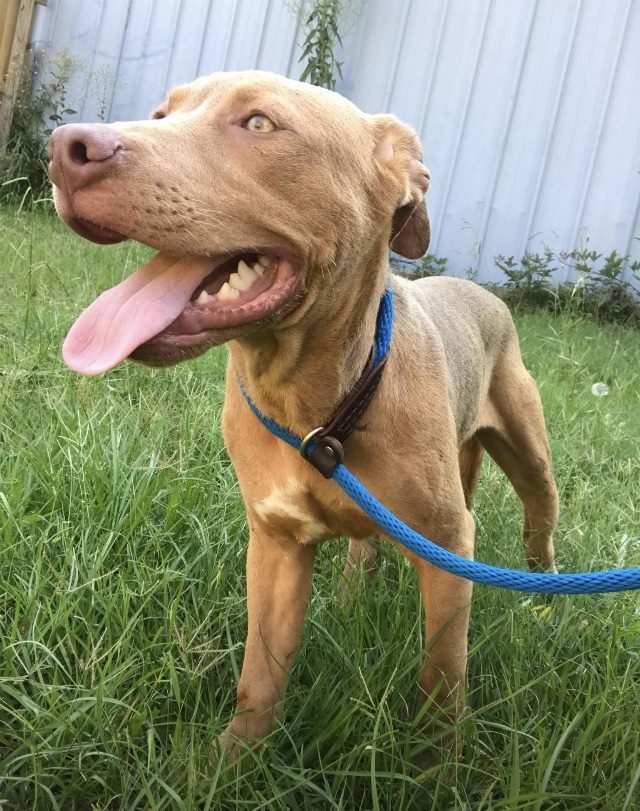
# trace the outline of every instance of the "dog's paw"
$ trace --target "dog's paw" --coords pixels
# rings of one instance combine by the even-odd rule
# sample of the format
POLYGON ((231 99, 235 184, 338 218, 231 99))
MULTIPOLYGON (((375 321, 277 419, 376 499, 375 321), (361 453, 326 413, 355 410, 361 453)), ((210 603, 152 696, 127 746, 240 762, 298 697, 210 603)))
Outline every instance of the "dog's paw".
POLYGON ((255 741, 248 741, 247 739, 237 736, 229 726, 212 741, 212 757, 216 762, 222 761, 224 766, 229 767, 233 767, 237 766, 243 754, 255 747, 255 741))
POLYGON ((253 736, 248 735, 243 731, 239 731, 232 721, 222 733, 215 738, 212 743, 212 757, 215 762, 222 761, 225 767, 236 766, 243 757, 250 752, 256 753, 258 749, 262 750, 270 730, 266 730, 261 734, 253 736))

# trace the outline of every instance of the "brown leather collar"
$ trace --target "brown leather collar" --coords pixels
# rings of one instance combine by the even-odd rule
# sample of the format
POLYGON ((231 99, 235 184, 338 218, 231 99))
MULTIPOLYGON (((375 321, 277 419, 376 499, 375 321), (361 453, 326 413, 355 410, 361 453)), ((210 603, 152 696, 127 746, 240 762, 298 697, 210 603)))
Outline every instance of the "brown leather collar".
POLYGON ((375 365, 373 351, 362 374, 352 389, 335 410, 326 425, 314 429, 303 440, 299 449, 302 456, 314 466, 326 478, 330 478, 336 467, 342 462, 344 455, 343 444, 353 431, 372 400, 383 372, 388 355, 387 354, 375 365))

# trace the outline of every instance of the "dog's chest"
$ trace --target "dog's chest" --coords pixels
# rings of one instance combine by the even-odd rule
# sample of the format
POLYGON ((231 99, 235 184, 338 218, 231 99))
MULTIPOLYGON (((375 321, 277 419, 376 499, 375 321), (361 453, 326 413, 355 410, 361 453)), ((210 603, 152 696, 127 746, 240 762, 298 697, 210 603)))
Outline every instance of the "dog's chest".
POLYGON ((258 518, 273 530, 293 537, 301 543, 315 542, 339 535, 348 535, 363 537, 370 533, 370 527, 360 514, 329 489, 324 481, 316 482, 313 487, 304 479, 291 477, 275 482, 267 495, 252 504, 258 518))
POLYGON ((275 483, 268 495, 255 503, 254 508, 259 518, 268 524, 283 531, 291 532, 301 541, 315 541, 330 536, 331 530, 322 519, 322 511, 318 504, 314 502, 307 488, 297 478, 291 477, 285 480, 275 483))

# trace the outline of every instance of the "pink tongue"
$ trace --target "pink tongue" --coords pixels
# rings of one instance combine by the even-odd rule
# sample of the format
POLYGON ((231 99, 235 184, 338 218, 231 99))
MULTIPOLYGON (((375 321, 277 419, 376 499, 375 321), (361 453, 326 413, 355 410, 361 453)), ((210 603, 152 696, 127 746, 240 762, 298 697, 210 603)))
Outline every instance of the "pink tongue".
POLYGON ((104 292, 85 310, 71 327, 62 348, 63 359, 72 370, 89 375, 99 374, 114 367, 133 352, 137 347, 163 330, 177 318, 188 302, 194 290, 213 268, 210 260, 198 259, 180 260, 160 253, 119 285, 104 292))

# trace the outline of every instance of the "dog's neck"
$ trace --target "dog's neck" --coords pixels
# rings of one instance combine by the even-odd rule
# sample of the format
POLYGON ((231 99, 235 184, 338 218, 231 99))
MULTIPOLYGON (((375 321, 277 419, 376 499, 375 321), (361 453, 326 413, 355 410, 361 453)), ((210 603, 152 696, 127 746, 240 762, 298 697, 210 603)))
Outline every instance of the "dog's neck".
POLYGON ((252 399, 261 411, 290 429, 302 435, 326 421, 362 374, 373 345, 380 299, 388 283, 389 270, 388 255, 385 249, 373 265, 370 257, 357 272, 352 268, 343 271, 347 283, 325 291, 314 312, 313 306, 298 323, 230 343, 231 372, 239 377, 252 399), (354 285, 354 276, 362 282, 354 285))

